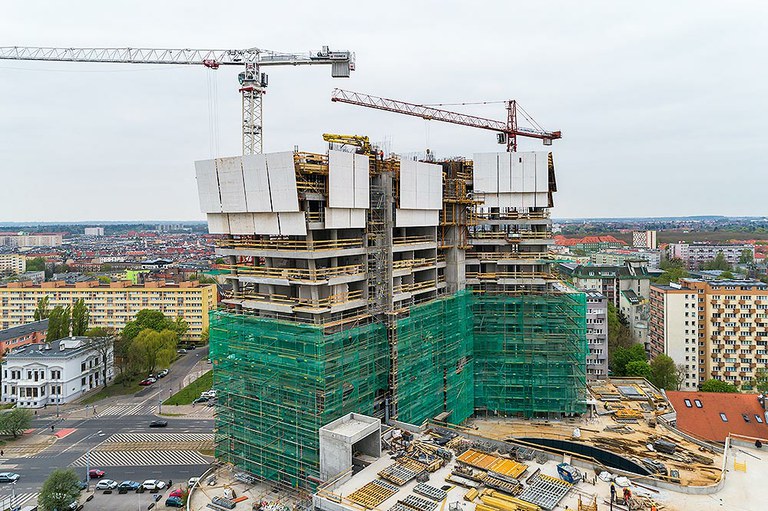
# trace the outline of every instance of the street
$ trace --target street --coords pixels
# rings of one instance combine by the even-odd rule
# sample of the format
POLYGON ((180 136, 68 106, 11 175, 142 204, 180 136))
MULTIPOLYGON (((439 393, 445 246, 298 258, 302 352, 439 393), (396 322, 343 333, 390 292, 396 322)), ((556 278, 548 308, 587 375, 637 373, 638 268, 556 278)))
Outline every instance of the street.
MULTIPOLYGON (((88 468, 98 468, 106 472, 104 477, 118 481, 131 480, 141 482, 146 479, 173 480, 176 486, 205 471, 213 459, 197 452, 201 445, 212 448, 213 419, 208 417, 162 417, 169 422, 166 428, 149 428, 149 423, 157 418, 159 401, 169 398, 169 388, 174 394, 198 361, 207 359, 207 348, 192 351, 179 359, 172 367, 167 377, 133 395, 112 398, 88 407, 81 405, 62 406, 58 418, 55 409, 40 410, 27 435, 56 436, 56 442, 36 454, 13 457, 13 442, 5 447, 5 457, 0 457, 0 472, 17 472, 21 477, 12 490, 11 483, 0 483, 0 503, 16 492, 14 504, 19 505, 32 502, 51 471, 56 468, 73 467, 81 479, 85 479, 88 468)), ((134 495, 131 503, 139 497, 134 495)))

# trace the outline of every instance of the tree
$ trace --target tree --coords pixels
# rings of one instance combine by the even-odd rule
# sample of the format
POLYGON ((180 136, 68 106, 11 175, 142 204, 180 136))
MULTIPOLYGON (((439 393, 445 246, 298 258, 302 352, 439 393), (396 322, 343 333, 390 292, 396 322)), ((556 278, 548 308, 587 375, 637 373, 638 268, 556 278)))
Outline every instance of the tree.
POLYGON ((55 264, 53 268, 53 273, 68 273, 70 270, 69 266, 66 264, 55 264))
POLYGON ((26 271, 45 271, 46 269, 45 259, 41 257, 36 257, 26 261, 26 271))
POLYGON ((106 327, 96 327, 88 330, 85 335, 90 337, 89 343, 99 355, 101 362, 102 383, 106 387, 107 385, 107 371, 109 359, 114 357, 114 346, 115 340, 114 329, 106 327))
POLYGON ((131 352, 135 354, 136 360, 148 373, 153 374, 156 368, 168 366, 175 356, 178 336, 174 330, 167 329, 159 332, 149 329, 143 329, 131 343, 131 352))
POLYGON ((149 309, 143 309, 137 313, 135 319, 127 323, 123 330, 123 335, 129 340, 135 339, 142 330, 149 329, 158 332, 165 330, 175 330, 178 325, 172 320, 167 317, 160 311, 149 309))
POLYGON ((704 392, 732 393, 739 392, 736 386, 730 383, 719 380, 713 379, 709 379, 701 384, 700 390, 704 392))
POLYGON ((217 283, 216 279, 210 276, 200 273, 196 273, 189 276, 189 281, 197 281, 201 284, 215 284, 217 283))
POLYGON ((89 320, 89 310, 85 304, 84 299, 80 298, 75 303, 72 309, 71 318, 71 336, 81 336, 85 335, 88 328, 89 320))
POLYGON ((756 370, 755 374, 755 378, 751 382, 753 388, 757 389, 759 392, 764 393, 768 392, 768 369, 762 368, 756 370))
POLYGON ((651 366, 645 361, 635 360, 628 363, 626 367, 626 376, 631 376, 642 377, 646 379, 650 379, 652 372, 651 366))
POLYGON ((188 331, 189 327, 187 323, 182 316, 177 316, 174 321, 174 325, 173 330, 177 333, 178 339, 182 339, 188 331))
POLYGON ((30 428, 32 420, 32 413, 30 410, 21 408, 15 408, 0 415, 0 431, 7 435, 12 435, 15 439, 26 430, 30 428))
POLYGON ((650 363, 651 375, 650 380, 653 385, 660 389, 669 390, 678 390, 680 383, 678 379, 677 368, 672 358, 664 354, 658 354, 650 363))
POLYGON ((717 270, 728 271, 732 269, 731 265, 727 261, 722 251, 719 251, 716 257, 711 261, 702 265, 702 269, 709 270, 717 270))
POLYGON ((753 251, 749 249, 743 249, 739 258, 739 263, 742 264, 750 264, 754 262, 754 258, 753 251))
POLYGON ((43 484, 38 499, 38 505, 42 511, 52 511, 69 509, 70 504, 78 499, 80 494, 79 481, 78 477, 73 469, 54 469, 43 484))
POLYGON ((618 347, 629 348, 634 342, 628 320, 623 312, 615 307, 612 303, 608 303, 608 312, 607 316, 608 330, 608 349, 609 357, 618 347))
POLYGON ((207 329, 203 329, 203 331, 201 333, 200 339, 203 344, 208 343, 209 339, 209 329, 205 328, 207 329))
POLYGON ((70 314, 70 307, 56 306, 50 313, 48 330, 46 338, 50 342, 69 336, 70 334, 71 319, 70 314))
POLYGON ((618 376, 626 376, 628 364, 634 361, 639 361, 646 362, 647 359, 644 347, 643 345, 638 343, 626 348, 620 347, 615 350, 610 358, 612 373, 618 376))
POLYGON ((735 279, 734 275, 731 271, 725 270, 727 271, 722 271, 718 277, 718 280, 735 279))
POLYGON ((35 321, 39 321, 48 318, 50 313, 48 306, 49 304, 49 298, 47 294, 38 300, 37 307, 35 311, 33 316, 35 321))
POLYGON ((129 376, 136 370, 136 355, 132 356, 131 348, 132 340, 128 339, 123 335, 119 335, 114 338, 113 349, 114 362, 120 373, 118 379, 122 382, 124 386, 128 386, 129 382, 129 376))

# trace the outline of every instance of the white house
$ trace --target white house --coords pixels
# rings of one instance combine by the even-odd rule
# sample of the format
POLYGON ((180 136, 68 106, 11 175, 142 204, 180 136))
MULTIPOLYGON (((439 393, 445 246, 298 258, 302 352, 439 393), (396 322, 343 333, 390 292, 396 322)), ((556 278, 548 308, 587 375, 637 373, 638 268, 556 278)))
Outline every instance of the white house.
POLYGON ((110 382, 114 376, 113 353, 111 346, 106 355, 106 370, 102 359, 103 355, 97 347, 96 340, 86 337, 70 337, 49 343, 31 344, 7 354, 0 367, 2 372, 2 403, 17 403, 18 407, 33 408, 41 408, 49 404, 69 402, 104 383, 104 378, 110 382))

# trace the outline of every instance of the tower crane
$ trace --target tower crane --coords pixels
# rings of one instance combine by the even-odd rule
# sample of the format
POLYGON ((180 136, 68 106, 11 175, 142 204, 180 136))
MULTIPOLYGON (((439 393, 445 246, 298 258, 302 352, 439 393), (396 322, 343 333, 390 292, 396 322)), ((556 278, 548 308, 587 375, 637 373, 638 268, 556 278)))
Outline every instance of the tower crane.
POLYGON ((562 135, 560 131, 548 131, 541 129, 522 127, 518 126, 517 117, 518 103, 514 100, 505 101, 507 112, 507 118, 506 122, 435 108, 430 106, 410 103, 344 90, 338 88, 333 90, 331 100, 335 102, 345 103, 418 117, 429 120, 434 120, 494 131, 497 133, 497 139, 499 143, 505 143, 508 151, 517 151, 517 136, 523 137, 541 139, 545 145, 551 145, 553 139, 560 139, 562 135))
POLYGON ((330 65, 332 78, 349 77, 355 66, 354 53, 347 51, 331 51, 327 45, 317 52, 299 53, 282 53, 255 48, 231 50, 193 49, 119 48, 81 48, 25 47, 0 47, 0 60, 48 61, 65 62, 152 64, 181 65, 201 65, 214 70, 223 65, 237 65, 243 68, 238 77, 240 85, 239 91, 242 96, 242 145, 244 154, 261 153, 263 149, 262 97, 266 92, 269 77, 260 71, 261 67, 276 66, 330 65))

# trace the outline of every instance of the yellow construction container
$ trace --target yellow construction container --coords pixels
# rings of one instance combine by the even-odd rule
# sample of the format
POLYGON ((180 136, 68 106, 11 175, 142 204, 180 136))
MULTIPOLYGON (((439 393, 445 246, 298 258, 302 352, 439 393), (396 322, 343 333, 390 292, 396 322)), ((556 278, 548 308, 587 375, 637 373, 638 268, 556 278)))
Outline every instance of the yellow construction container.
POLYGON ((479 493, 477 489, 472 487, 469 491, 468 490, 464 496, 464 500, 471 502, 477 497, 479 493))

